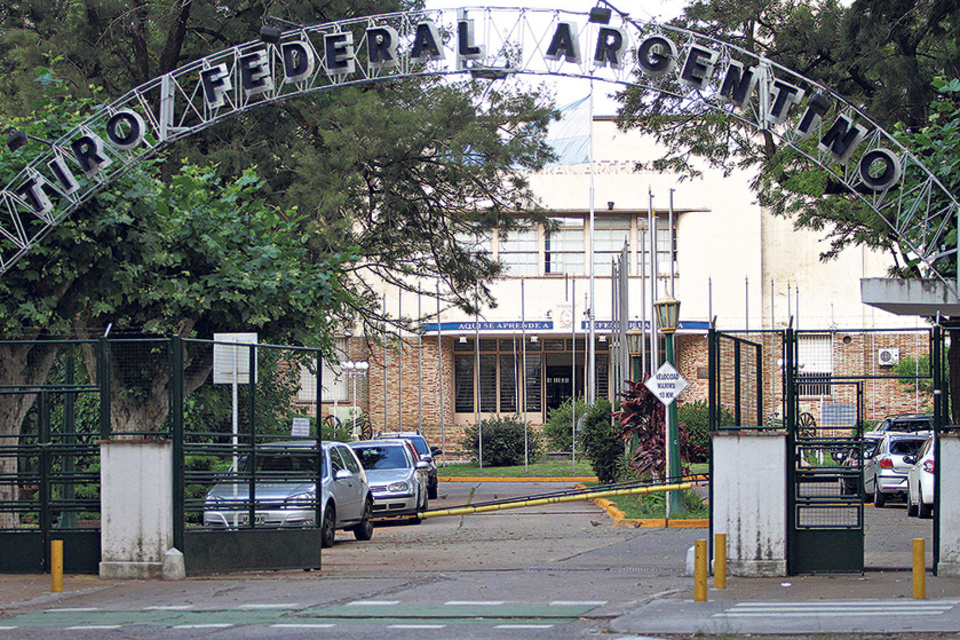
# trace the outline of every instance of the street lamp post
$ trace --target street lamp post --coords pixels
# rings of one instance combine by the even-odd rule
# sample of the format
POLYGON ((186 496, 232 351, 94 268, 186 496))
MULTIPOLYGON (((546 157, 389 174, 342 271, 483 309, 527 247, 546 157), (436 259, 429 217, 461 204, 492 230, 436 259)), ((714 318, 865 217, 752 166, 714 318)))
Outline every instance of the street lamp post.
POLYGON ((366 376, 369 368, 369 363, 365 361, 356 362, 350 361, 341 363, 341 368, 346 372, 348 379, 352 379, 352 391, 353 405, 351 409, 352 421, 352 428, 351 433, 353 438, 359 439, 356 432, 357 422, 356 424, 358 404, 357 403, 357 379, 366 376))
POLYGON ((642 362, 641 360, 644 335, 643 331, 639 328, 634 327, 626 332, 628 349, 631 363, 631 370, 630 374, 633 382, 641 382, 642 374, 642 362))
MULTIPOLYGON (((675 366, 674 343, 674 334, 677 330, 678 324, 680 302, 668 295, 654 303, 654 308, 658 324, 665 337, 666 353, 666 360, 671 366, 675 366)), ((680 482, 681 471, 677 411, 675 400, 667 408, 666 434, 667 476, 670 482, 680 482)), ((674 513, 678 513, 683 510, 682 499, 681 491, 670 491, 667 496, 666 509, 667 519, 674 513)))

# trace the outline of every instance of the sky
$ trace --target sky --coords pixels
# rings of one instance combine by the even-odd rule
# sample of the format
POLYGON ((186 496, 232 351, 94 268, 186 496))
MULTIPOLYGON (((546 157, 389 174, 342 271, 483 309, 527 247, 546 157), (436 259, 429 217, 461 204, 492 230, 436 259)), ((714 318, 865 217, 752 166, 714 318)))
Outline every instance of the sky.
MULTIPOLYGON (((591 0, 426 0, 426 9, 445 9, 489 7, 552 9, 586 12, 598 3, 591 0)), ((610 0, 613 6, 642 22, 651 21, 664 22, 680 14, 690 0, 610 0)), ((556 93, 556 106, 561 107, 589 95, 590 86, 588 81, 568 78, 550 78, 527 76, 521 79, 534 84, 548 83, 554 86, 556 93)), ((613 84, 594 83, 594 115, 615 115, 617 103, 607 96, 617 88, 613 84)))

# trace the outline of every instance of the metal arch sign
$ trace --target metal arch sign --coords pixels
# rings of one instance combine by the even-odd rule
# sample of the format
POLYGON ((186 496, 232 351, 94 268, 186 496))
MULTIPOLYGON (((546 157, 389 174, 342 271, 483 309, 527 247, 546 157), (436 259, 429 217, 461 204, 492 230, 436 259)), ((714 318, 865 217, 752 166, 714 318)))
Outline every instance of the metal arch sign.
POLYGON ((522 8, 482 8, 394 13, 302 27, 285 32, 273 44, 254 40, 205 57, 142 85, 104 107, 35 158, 0 193, 0 275, 57 224, 128 168, 176 141, 235 114, 290 98, 351 85, 417 76, 470 74, 477 78, 498 79, 514 74, 578 77, 652 90, 682 98, 693 108, 717 109, 776 137, 824 169, 870 207, 891 227, 904 247, 934 272, 934 260, 944 255, 941 245, 949 223, 960 211, 958 203, 933 174, 889 134, 835 92, 768 59, 758 57, 738 47, 688 31, 650 22, 639 22, 616 13, 594 21, 588 13, 522 8), (910 191, 898 187, 908 178, 910 191))

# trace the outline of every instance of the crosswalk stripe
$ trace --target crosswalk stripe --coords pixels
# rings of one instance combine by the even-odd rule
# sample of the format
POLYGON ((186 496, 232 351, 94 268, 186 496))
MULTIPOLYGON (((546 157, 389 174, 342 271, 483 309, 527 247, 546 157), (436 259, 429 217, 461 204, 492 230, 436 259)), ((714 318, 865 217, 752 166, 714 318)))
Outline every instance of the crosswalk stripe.
POLYGON ((957 604, 958 600, 943 600, 918 602, 898 601, 894 607, 890 603, 878 601, 829 601, 807 602, 749 602, 739 603, 724 611, 713 614, 713 618, 736 617, 742 618, 753 617, 786 617, 795 618, 827 615, 843 617, 854 617, 867 615, 876 616, 929 615, 943 615, 957 604))
POLYGON ((548 629, 553 627, 553 624, 502 624, 500 625, 496 625, 495 628, 500 629, 548 629))
POLYGON ((76 626, 66 627, 65 630, 108 630, 119 629, 123 625, 78 625, 76 626))

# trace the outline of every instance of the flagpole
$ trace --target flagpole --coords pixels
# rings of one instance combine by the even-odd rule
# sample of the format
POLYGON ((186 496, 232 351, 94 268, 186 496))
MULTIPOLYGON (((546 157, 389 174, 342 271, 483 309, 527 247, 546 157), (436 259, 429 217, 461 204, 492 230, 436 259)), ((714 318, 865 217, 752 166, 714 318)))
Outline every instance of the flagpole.
POLYGON ((595 309, 596 305, 595 286, 594 241, 595 235, 595 183, 593 137, 593 81, 591 77, 590 84, 589 111, 589 165, 590 183, 589 190, 590 206, 589 232, 590 236, 588 252, 589 272, 588 349, 588 367, 586 383, 586 403, 592 406, 595 402, 596 351, 595 346, 595 309))

